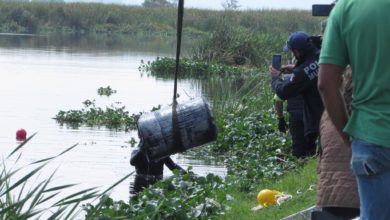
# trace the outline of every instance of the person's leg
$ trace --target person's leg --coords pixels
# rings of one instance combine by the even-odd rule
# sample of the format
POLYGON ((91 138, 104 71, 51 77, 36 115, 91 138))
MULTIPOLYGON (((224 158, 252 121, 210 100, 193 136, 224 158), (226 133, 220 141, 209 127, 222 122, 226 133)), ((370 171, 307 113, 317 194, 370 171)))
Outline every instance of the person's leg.
POLYGON ((297 157, 302 157, 306 156, 305 145, 304 129, 303 122, 303 116, 302 111, 292 111, 290 112, 289 113, 289 128, 292 140, 292 154, 297 157))
POLYGON ((389 206, 390 198, 390 148, 380 146, 372 144, 359 140, 354 140, 352 143, 352 166, 353 172, 357 178, 361 210, 360 220, 385 220, 390 219, 390 204, 389 206))
POLYGON ((140 192, 146 187, 148 186, 148 182, 144 175, 140 175, 136 174, 134 180, 134 182, 130 184, 130 193, 134 195, 136 195, 140 192))
POLYGON ((154 184, 158 181, 162 179, 162 175, 158 176, 150 175, 136 174, 134 180, 134 182, 130 184, 130 193, 135 195, 142 191, 149 186, 154 184))
POLYGON ((318 133, 312 133, 305 136, 306 144, 306 156, 312 156, 316 155, 317 151, 317 145, 318 133))

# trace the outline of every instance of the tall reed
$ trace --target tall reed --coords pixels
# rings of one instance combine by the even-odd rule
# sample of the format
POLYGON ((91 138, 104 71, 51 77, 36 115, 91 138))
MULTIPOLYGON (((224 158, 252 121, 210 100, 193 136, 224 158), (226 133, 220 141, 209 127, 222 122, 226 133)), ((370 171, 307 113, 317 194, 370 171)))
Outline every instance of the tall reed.
MULTIPOLYGON (((0 1, 0 31, 6 32, 27 33, 44 33, 55 32, 59 33, 63 32, 68 33, 105 33, 109 34, 118 33, 126 34, 147 33, 168 33, 173 36, 175 35, 177 8, 146 8, 134 6, 112 5, 93 3, 53 3, 31 2, 0 1)), ((304 30, 310 33, 315 33, 319 31, 318 25, 321 18, 312 17, 310 11, 302 10, 265 10, 221 11, 206 10, 186 8, 183 24, 185 34, 211 33, 220 23, 221 18, 226 18, 231 26, 249 29, 259 33, 272 33, 276 34, 300 30, 304 30)))
POLYGON ((38 177, 51 161, 70 151, 78 145, 76 144, 68 148, 56 155, 51 157, 40 159, 26 165, 19 165, 22 154, 20 150, 37 134, 33 134, 26 140, 18 145, 2 162, 0 166, 0 220, 7 220, 13 219, 17 220, 40 219, 61 219, 63 220, 79 218, 83 210, 81 206, 82 203, 93 202, 97 199, 101 199, 98 204, 102 203, 106 195, 114 187, 129 177, 131 173, 115 183, 105 191, 101 192, 95 187, 93 187, 77 191, 62 198, 61 192, 75 186, 75 184, 52 185, 53 178, 55 174, 55 171, 48 177, 41 180, 38 177), (8 169, 8 165, 13 163, 12 167, 8 169))

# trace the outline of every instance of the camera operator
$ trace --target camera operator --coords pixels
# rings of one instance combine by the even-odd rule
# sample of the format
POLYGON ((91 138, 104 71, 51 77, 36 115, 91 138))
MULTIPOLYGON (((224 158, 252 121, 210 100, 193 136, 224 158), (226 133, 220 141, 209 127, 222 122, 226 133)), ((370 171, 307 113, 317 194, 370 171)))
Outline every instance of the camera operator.
POLYGON ((318 62, 320 51, 313 43, 310 36, 304 32, 294 32, 289 37, 284 49, 285 52, 292 51, 297 61, 295 65, 291 65, 283 66, 280 71, 271 66, 270 69, 271 82, 272 88, 279 97, 284 100, 300 95, 302 95, 304 102, 303 116, 304 124, 304 132, 306 145, 305 154, 307 156, 312 156, 316 154, 316 143, 319 133, 319 121, 324 108, 322 101, 317 88, 318 62), (292 72, 291 80, 283 80, 280 76, 281 72, 292 72))

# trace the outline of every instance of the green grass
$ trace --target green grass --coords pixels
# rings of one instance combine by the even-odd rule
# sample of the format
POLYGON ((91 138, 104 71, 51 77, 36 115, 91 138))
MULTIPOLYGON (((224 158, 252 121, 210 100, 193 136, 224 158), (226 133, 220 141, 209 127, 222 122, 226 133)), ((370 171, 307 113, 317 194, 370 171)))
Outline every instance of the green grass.
POLYGON ((60 194, 64 189, 69 189, 77 184, 52 185, 52 181, 55 175, 55 171, 48 177, 38 178, 49 163, 59 157, 75 148, 77 144, 70 147, 56 155, 47 158, 43 158, 28 164, 19 166, 22 152, 18 152, 37 134, 33 134, 28 139, 21 143, 5 158, 0 161, 0 220, 8 220, 15 219, 19 220, 38 219, 78 219, 82 211, 81 204, 85 202, 93 202, 98 199, 102 199, 95 207, 101 207, 101 204, 104 203, 108 193, 116 186, 128 178, 133 172, 127 175, 104 191, 105 192, 99 192, 96 187, 80 190, 64 197, 60 194))
POLYGON ((317 159, 310 159, 304 167, 288 174, 286 176, 275 182, 270 182, 266 180, 257 186, 258 191, 248 193, 242 192, 232 189, 228 193, 235 198, 227 204, 231 207, 231 211, 224 216, 221 216, 220 219, 228 220, 251 219, 265 219, 269 220, 276 219, 281 219, 299 211, 310 207, 315 204, 316 196, 316 187, 317 175, 316 171, 317 163, 317 159), (276 190, 292 195, 292 199, 289 199, 279 206, 271 206, 255 211, 250 209, 258 205, 256 198, 259 191, 266 188, 276 190))
MULTIPOLYGON (((54 3, 5 1, 0 0, 0 30, 4 32, 23 33, 93 33, 116 34, 155 33, 163 33, 175 36, 176 30, 177 8, 147 8, 135 6, 128 6, 108 4, 88 3, 54 3)), ((304 30, 310 32, 319 32, 319 23, 321 18, 311 16, 310 10, 266 10, 222 11, 191 9, 186 9, 183 22, 183 34, 187 34, 196 35, 213 32, 216 27, 220 26, 221 19, 226 20, 232 26, 245 28, 260 33, 282 33, 300 30, 304 30)))

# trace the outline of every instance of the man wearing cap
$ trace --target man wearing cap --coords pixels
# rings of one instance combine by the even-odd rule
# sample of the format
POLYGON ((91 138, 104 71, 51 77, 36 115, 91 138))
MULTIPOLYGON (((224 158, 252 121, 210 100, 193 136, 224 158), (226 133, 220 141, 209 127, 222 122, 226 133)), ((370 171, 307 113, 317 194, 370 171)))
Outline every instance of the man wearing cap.
POLYGON ((285 100, 295 96, 302 95, 304 102, 303 116, 304 120, 304 133, 306 141, 306 156, 311 156, 316 154, 316 143, 319 133, 319 123, 323 109, 323 104, 319 93, 317 87, 318 70, 319 68, 318 62, 320 51, 312 42, 310 37, 307 33, 299 31, 301 32, 295 32, 290 35, 286 44, 283 48, 285 52, 291 51, 294 55, 297 61, 295 65, 288 65, 283 67, 279 70, 270 67, 270 75, 272 79, 272 88, 280 98, 285 100), (292 72, 291 80, 284 80, 280 78, 281 72, 292 72))

